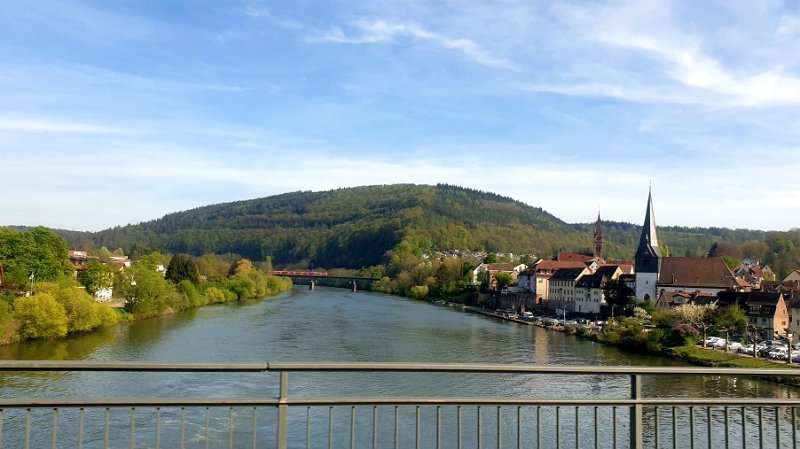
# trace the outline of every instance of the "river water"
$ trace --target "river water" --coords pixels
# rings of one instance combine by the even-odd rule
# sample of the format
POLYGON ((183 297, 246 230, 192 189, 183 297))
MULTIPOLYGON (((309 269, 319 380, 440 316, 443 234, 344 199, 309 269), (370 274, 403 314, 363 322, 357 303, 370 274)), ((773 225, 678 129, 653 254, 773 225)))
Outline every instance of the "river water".
MULTIPOLYGON (((623 365, 680 366, 680 362, 660 357, 637 355, 555 332, 388 295, 328 288, 312 291, 297 285, 291 292, 270 298, 208 306, 169 316, 133 322, 56 340, 26 342, 0 347, 1 359, 211 362, 317 361, 354 362, 420 362, 612 366, 623 365)), ((625 377, 487 374, 347 373, 292 373, 289 396, 373 396, 628 397, 631 381, 625 377)), ((11 373, 0 375, 2 397, 76 398, 81 397, 275 397, 278 393, 277 374, 147 373, 11 373)), ((798 397, 799 389, 742 378, 654 376, 644 379, 643 390, 646 397, 798 397)), ((130 447, 130 410, 112 409, 110 447, 130 447)), ((209 447, 228 447, 230 416, 228 409, 210 413, 209 447)), ((86 411, 83 447, 103 447, 103 410, 86 411)), ((24 418, 22 412, 5 412, 2 447, 21 447, 24 418)), ((77 411, 65 410, 59 413, 57 447, 76 447, 77 411)), ((206 447, 203 410, 188 410, 185 447, 206 447)), ((252 447, 253 412, 235 409, 234 447, 252 447)), ((32 419, 35 436, 31 447, 50 447, 52 411, 34 411, 32 419)), ((136 414, 135 447, 154 447, 154 414, 142 411, 136 414)), ((162 447, 177 447, 178 410, 163 410, 160 418, 162 447)), ((329 410, 311 411, 312 425, 311 440, 314 447, 327 447, 329 410)), ((379 408, 380 447, 394 447, 394 408, 379 408)), ((350 447, 350 410, 336 410, 334 447, 350 447)), ((414 409, 401 407, 400 447, 415 446, 414 409)), ((269 447, 274 444, 274 411, 263 410, 256 417, 260 440, 269 447)), ((290 446, 304 447, 306 410, 292 410, 290 446)), ((477 409, 464 408, 464 447, 476 446, 477 409)), ((516 444, 516 407, 503 412, 504 444, 516 444)), ((455 428, 455 410, 443 410, 443 446, 452 447, 455 428)), ((554 447, 554 410, 542 410, 544 447, 554 447)), ((483 419, 485 445, 496 445, 496 412, 493 408, 483 419)), ((574 447, 574 408, 563 421, 564 447, 574 447)), ((357 431, 356 448, 372 445, 372 424, 357 431)), ((609 410, 599 435, 602 443, 610 445, 614 437, 609 410)), ((423 447, 432 447, 435 428, 422 428, 423 447)), ((357 423, 371 423, 373 410, 357 410, 357 423)), ((525 427, 533 426, 535 410, 524 410, 523 420, 525 427)), ((627 409, 619 409, 620 432, 626 430, 627 409)), ((424 410, 423 421, 435 423, 435 410, 424 410)), ((696 426, 705 427, 704 415, 696 417, 696 426)), ((714 428, 721 424, 721 416, 712 416, 714 428)), ((581 440, 593 444, 591 427, 588 436, 581 440)), ((624 433, 618 436, 622 448, 626 445, 624 433)), ((533 444, 532 435, 525 434, 524 442, 533 444)), ((661 439, 671 448, 670 434, 661 439)), ((646 437, 652 441, 652 429, 646 429, 646 437)))

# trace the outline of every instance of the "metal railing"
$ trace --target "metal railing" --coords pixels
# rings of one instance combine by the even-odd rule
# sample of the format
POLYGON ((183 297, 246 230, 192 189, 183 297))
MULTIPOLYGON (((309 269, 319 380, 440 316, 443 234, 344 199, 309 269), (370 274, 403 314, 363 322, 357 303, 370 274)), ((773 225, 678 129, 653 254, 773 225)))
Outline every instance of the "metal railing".
POLYGON ((0 361, 0 372, 99 372, 240 373, 279 372, 278 397, 250 398, 110 398, 94 399, 0 398, 0 447, 78 447, 207 447, 308 447, 484 447, 623 447, 632 448, 799 447, 797 414, 800 398, 703 398, 689 397, 649 398, 642 395, 642 379, 647 376, 745 376, 798 377, 800 371, 773 369, 699 368, 373 363, 184 363, 0 361), (436 373, 471 373, 523 375, 624 376, 630 377, 630 395, 616 398, 448 397, 289 397, 289 376, 291 372, 436 373), (335 413, 342 408, 350 413, 335 413))

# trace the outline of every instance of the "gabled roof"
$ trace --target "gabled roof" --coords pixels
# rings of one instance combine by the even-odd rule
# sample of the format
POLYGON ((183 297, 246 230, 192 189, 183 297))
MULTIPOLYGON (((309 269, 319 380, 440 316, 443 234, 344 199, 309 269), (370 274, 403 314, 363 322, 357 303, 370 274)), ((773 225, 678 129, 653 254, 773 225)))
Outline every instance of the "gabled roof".
POLYGON ((552 277, 550 278, 551 282, 555 280, 577 280, 584 273, 585 267, 583 268, 564 268, 558 269, 552 277))
POLYGON ((586 288, 590 289, 597 288, 601 288, 605 279, 607 279, 607 276, 600 274, 583 275, 577 282, 575 286, 577 288, 586 288))
POLYGON ((616 265, 603 265, 605 266, 600 266, 595 272, 594 274, 597 274, 605 276, 611 278, 615 275, 617 271, 620 267, 616 265))
POLYGON ((548 271, 552 273, 556 270, 566 268, 582 268, 586 267, 586 264, 582 262, 570 261, 563 261, 543 260, 534 267, 536 271, 537 275, 544 274, 548 271))
POLYGON ((658 285, 723 288, 729 288, 739 286, 733 274, 721 258, 700 258, 678 257, 667 257, 662 260, 661 270, 659 274, 658 285))
POLYGON ((776 308, 783 299, 783 294, 776 292, 751 291, 753 292, 721 292, 717 294, 719 302, 728 306, 736 304, 741 308, 745 310, 748 316, 752 316, 770 318, 775 316, 776 308))
POLYGON ((559 252, 557 256, 558 261, 566 262, 570 262, 577 261, 585 263, 590 261, 594 258, 593 254, 576 253, 566 252, 559 252))

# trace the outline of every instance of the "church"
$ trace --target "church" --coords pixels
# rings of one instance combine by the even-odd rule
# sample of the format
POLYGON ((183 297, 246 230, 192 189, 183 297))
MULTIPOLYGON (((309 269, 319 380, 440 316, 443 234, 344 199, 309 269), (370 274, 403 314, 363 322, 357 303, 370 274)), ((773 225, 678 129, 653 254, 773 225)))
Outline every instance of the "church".
POLYGON ((661 292, 678 292, 701 293, 713 295, 723 291, 740 291, 743 287, 721 258, 669 257, 664 257, 660 248, 657 233, 651 192, 649 192, 645 219, 637 251, 635 255, 635 287, 636 297, 638 301, 656 300, 661 292))

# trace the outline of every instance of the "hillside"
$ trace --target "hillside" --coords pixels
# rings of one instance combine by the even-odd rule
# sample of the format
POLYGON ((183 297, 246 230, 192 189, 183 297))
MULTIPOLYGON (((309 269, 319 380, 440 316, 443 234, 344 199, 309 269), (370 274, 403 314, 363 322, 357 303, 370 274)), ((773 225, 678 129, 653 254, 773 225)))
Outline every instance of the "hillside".
MULTIPOLYGON (((333 267, 356 268, 382 263, 385 252, 405 242, 398 248, 420 252, 430 249, 484 250, 494 252, 532 253, 546 257, 559 250, 576 251, 588 250, 591 244, 593 224, 568 224, 541 209, 495 194, 446 185, 436 186, 401 184, 350 188, 319 192, 294 192, 263 198, 212 205, 170 214, 152 221, 90 233, 61 233, 72 246, 88 238, 96 245, 128 250, 135 244, 152 248, 163 247, 167 252, 200 255, 207 253, 232 253, 254 260, 262 260, 269 254, 277 266, 307 262, 314 267, 333 267)), ((673 228, 659 228, 660 237, 675 255, 702 255, 715 241, 728 240, 739 244, 749 239, 764 240, 763 231, 673 228)), ((638 242, 640 226, 609 222, 604 229, 608 257, 631 258, 638 242)))

